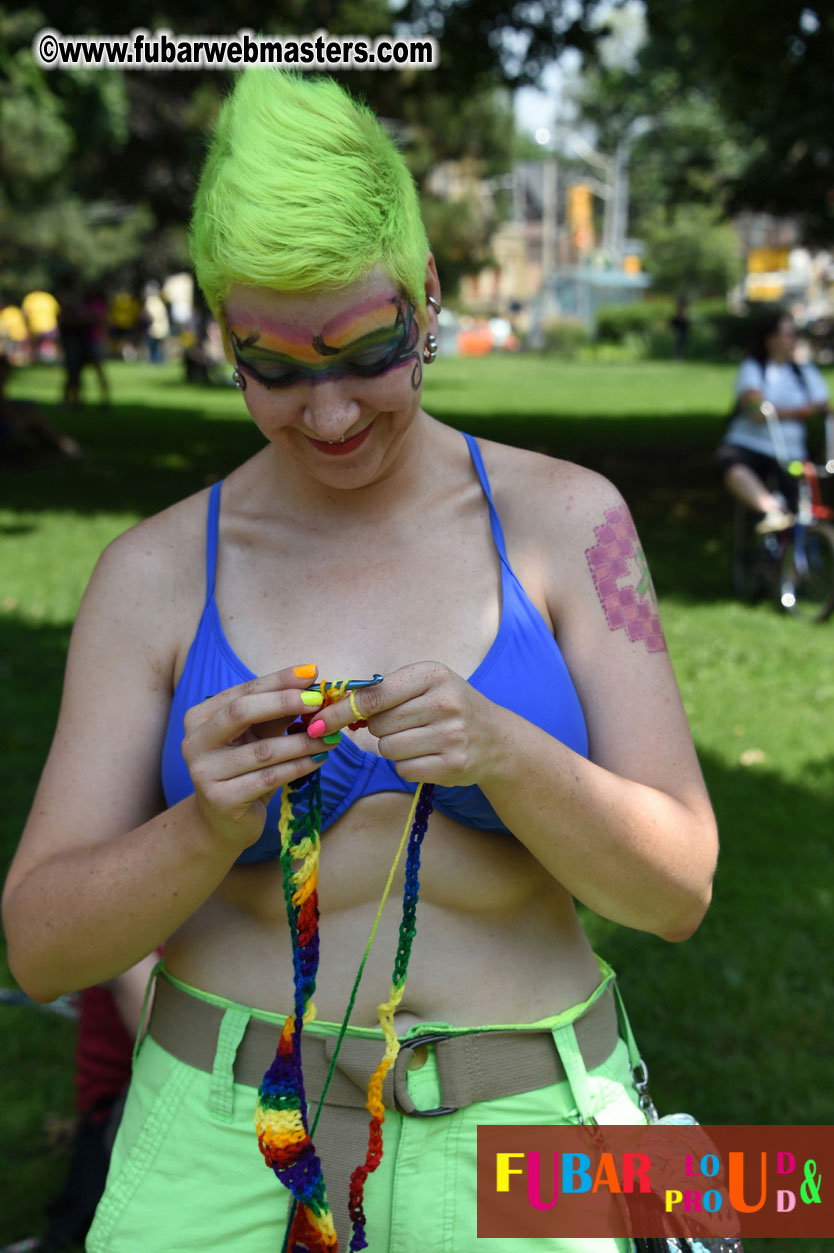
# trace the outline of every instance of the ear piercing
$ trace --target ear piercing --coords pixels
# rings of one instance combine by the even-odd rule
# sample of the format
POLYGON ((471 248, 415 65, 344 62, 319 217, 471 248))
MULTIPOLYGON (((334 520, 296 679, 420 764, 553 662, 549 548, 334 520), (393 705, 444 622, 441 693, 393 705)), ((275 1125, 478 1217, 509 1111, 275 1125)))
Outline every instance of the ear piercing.
MULTIPOLYGON (((428 333, 426 339, 423 351, 423 359, 424 363, 429 364, 433 363, 437 357, 438 349, 438 338, 432 333, 428 333)), ((426 295, 427 304, 438 314, 441 310, 441 305, 432 295, 426 295)))
POLYGON ((437 338, 433 333, 427 334, 423 351, 423 360, 426 364, 430 364, 434 362, 437 356, 438 350, 438 342, 437 338))
POLYGON ((239 390, 244 391, 246 390, 247 382, 246 378, 237 367, 235 368, 232 375, 232 382, 239 390))

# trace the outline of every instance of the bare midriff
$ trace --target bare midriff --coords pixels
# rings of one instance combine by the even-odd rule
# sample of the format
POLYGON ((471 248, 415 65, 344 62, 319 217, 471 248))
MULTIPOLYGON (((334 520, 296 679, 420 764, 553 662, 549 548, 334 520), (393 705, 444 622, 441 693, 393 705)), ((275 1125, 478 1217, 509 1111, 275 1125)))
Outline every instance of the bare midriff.
MULTIPOLYGON (((501 614, 501 572, 485 499, 462 438, 430 421, 429 431, 441 441, 432 456, 426 527, 401 504, 385 523, 386 548, 378 545, 379 528, 340 523, 329 528, 325 546, 316 528, 252 512, 266 449, 224 482, 217 596, 222 628, 230 646, 255 674, 271 673, 280 658, 317 661, 320 676, 388 674, 409 660, 435 659, 464 677, 475 670, 495 640, 501 614)), ((466 1025, 536 1021, 583 1001, 599 982, 598 968, 568 892, 546 872, 520 839, 464 826, 434 811, 423 846, 417 925, 399 1026, 416 1020, 466 1025)), ((165 961, 173 974, 203 990, 271 1012, 293 1012, 291 949, 278 859, 233 868, 214 895, 168 941, 165 961)), ((360 798, 322 837, 319 881, 321 956, 314 1002, 319 1020, 341 1022, 410 806, 411 795, 388 792, 360 798)), ((376 1026, 378 1004, 389 998, 401 908, 402 865, 373 945, 351 1020, 355 1025, 376 1026)), ((553 620, 543 591, 543 563, 534 544, 520 541, 514 569, 552 630, 553 620)), ((199 615, 199 587, 182 629, 172 674, 178 681, 199 615)), ((378 742, 368 729, 343 733, 364 751, 378 752, 378 742)), ((199 503, 197 525, 202 531, 205 503, 199 503)))
MULTIPOLYGON (((402 1031, 417 1020, 462 1026, 536 1021, 586 999, 598 982, 599 970, 568 893, 552 880, 518 839, 465 827, 434 812, 423 845, 417 930, 398 1027, 402 1031)), ((202 990, 268 1011, 290 1013, 293 1000, 291 950, 278 860, 234 867, 217 892, 169 941, 164 959, 172 974, 202 990)), ((322 838, 319 880, 321 955, 315 1002, 318 1020, 341 1022, 407 814, 411 797, 384 792, 358 801, 322 838)), ((376 1026, 378 1004, 388 998, 399 924, 403 881, 401 868, 384 911, 351 1018, 353 1025, 376 1026)))

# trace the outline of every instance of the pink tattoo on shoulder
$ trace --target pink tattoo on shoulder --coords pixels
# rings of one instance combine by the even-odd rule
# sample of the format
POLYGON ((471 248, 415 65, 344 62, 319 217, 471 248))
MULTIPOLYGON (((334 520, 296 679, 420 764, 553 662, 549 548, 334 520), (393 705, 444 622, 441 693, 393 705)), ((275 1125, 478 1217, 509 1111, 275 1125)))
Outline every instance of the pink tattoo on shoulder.
POLYGON ((611 632, 625 627, 630 642, 643 641, 649 652, 667 651, 650 574, 631 516, 624 505, 606 511, 603 524, 594 528, 596 544, 585 552, 598 595, 611 632))

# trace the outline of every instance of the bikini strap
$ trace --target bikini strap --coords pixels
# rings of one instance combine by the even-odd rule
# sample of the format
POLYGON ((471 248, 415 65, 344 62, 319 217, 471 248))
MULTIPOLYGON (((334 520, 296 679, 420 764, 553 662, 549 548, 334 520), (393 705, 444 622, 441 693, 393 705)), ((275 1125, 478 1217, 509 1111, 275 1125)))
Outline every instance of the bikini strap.
POLYGON ((222 479, 212 485, 209 498, 207 517, 206 536, 206 604, 214 598, 218 546, 220 495, 222 484, 222 479))
POLYGON ((491 530, 494 543, 502 562, 509 566, 502 526, 497 512, 495 508, 489 483, 480 450, 474 437, 464 432, 464 436, 467 442, 470 454, 489 508, 491 530))

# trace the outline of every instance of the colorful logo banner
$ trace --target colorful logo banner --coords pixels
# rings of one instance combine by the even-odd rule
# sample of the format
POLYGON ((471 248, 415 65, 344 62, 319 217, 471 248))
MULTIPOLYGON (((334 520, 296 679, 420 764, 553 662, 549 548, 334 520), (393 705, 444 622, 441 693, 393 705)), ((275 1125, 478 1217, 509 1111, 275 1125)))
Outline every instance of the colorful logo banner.
POLYGON ((834 1127, 827 1125, 798 1126, 658 1125, 641 1126, 478 1126, 478 1238, 639 1237, 834 1237, 834 1127))

